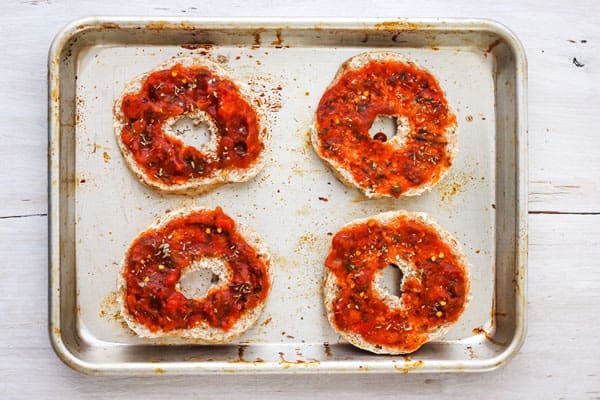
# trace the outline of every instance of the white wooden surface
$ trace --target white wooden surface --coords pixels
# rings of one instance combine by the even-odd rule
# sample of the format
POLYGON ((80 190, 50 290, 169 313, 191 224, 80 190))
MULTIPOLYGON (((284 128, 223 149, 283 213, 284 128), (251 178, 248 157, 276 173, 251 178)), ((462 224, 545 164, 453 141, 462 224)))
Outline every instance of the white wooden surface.
POLYGON ((173 1, 105 0, 100 2, 44 0, 2 1, 0 21, 0 182, 0 319, 0 398, 106 398, 223 397, 263 398, 300 397, 361 399, 366 398, 487 398, 600 399, 600 338, 598 334, 600 306, 600 95, 600 3, 595 1, 445 1, 415 2, 352 0, 334 2, 265 0, 260 1, 188 0, 173 1), (63 24, 82 15, 112 15, 236 16, 253 15, 435 17, 482 17, 495 19, 509 26, 523 42, 529 59, 530 230, 529 295, 529 334, 523 349, 505 368, 486 374, 350 376, 249 376, 114 378, 86 377, 70 370, 54 356, 47 337, 46 72, 46 53, 52 37, 63 24), (572 63, 573 56, 585 66, 579 68, 572 63))

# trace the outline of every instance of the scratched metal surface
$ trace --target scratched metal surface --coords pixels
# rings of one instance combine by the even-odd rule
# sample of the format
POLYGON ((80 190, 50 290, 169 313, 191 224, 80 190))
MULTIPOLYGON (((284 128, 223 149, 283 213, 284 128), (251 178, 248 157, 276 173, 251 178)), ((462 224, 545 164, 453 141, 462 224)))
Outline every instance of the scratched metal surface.
POLYGON ((307 372, 488 370, 506 361, 519 348, 524 328, 525 225, 522 216, 526 206, 521 199, 526 171, 523 161, 525 67, 518 43, 498 25, 479 21, 350 21, 249 21, 241 20, 149 21, 105 19, 74 23, 55 44, 51 59, 51 122, 51 321, 58 329, 51 334, 57 352, 69 365, 89 373, 206 372, 307 372), (428 212, 460 241, 470 263, 472 299, 464 314, 443 340, 428 344, 409 357, 370 355, 343 342, 328 325, 321 300, 322 267, 332 235, 340 226, 354 219, 398 208, 428 212), (116 306, 116 281, 123 252, 135 236, 165 212, 190 205, 221 206, 228 214, 258 231, 269 246, 273 257, 274 284, 264 312, 256 325, 234 343, 218 346, 192 346, 176 341, 138 339, 125 325, 116 306), (112 105, 128 81, 174 56, 199 54, 221 64, 263 100, 272 130, 266 168, 251 182, 224 186, 199 197, 160 195, 140 184, 123 162, 112 130, 112 105), (312 151, 307 135, 319 98, 342 62, 355 54, 375 50, 399 51, 430 70, 438 78, 458 119, 459 154, 449 174, 431 192, 415 198, 368 200, 357 191, 342 186, 312 151), (188 46, 193 43, 212 46, 188 46))

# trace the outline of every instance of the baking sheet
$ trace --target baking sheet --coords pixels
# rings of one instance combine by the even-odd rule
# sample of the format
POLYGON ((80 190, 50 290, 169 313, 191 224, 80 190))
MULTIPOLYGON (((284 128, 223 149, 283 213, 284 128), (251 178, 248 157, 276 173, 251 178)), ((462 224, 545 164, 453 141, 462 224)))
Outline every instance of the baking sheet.
MULTIPOLYGON (((58 144, 51 125, 51 146, 56 146, 54 172, 70 181, 55 192, 51 180, 51 203, 64 213, 51 212, 57 224, 74 224, 51 236, 51 245, 70 241, 54 267, 65 279, 68 294, 50 292, 63 310, 73 309, 68 335, 51 333, 70 345, 71 365, 88 372, 173 372, 230 371, 234 372, 323 371, 428 371, 489 369, 494 357, 503 360, 518 334, 517 323, 525 314, 517 305, 524 293, 503 281, 525 273, 518 255, 524 227, 514 230, 512 249, 504 234, 521 223, 518 212, 526 206, 519 200, 523 183, 518 177, 524 171, 516 165, 524 133, 515 116, 500 112, 519 102, 519 60, 499 27, 491 23, 454 21, 454 31, 438 22, 395 21, 295 21, 295 26, 268 19, 254 29, 248 20, 146 21, 108 19, 103 22, 89 20, 71 28, 68 51, 62 48, 57 87, 64 88, 55 100, 64 116, 57 128, 62 134, 58 144), (121 258, 133 237, 167 211, 190 205, 221 206, 228 214, 258 231, 272 250, 274 282, 264 313, 253 328, 231 344, 219 346, 185 346, 175 341, 139 339, 128 330, 116 307, 116 282, 121 258), (344 343, 329 326, 321 300, 322 267, 333 233, 353 219, 400 208, 428 212, 460 241, 471 265, 472 298, 467 310, 444 339, 428 344, 409 357, 371 355, 344 343), (253 93, 264 100, 271 124, 271 138, 265 170, 251 182, 228 185, 201 196, 160 195, 142 185, 127 168, 118 149, 112 128, 112 104, 129 80, 174 56, 198 54, 221 64, 240 80, 248 83, 253 93), (368 200, 357 191, 343 186, 313 152, 307 135, 318 101, 342 62, 353 55, 372 50, 396 50, 418 62, 436 75, 458 120, 459 154, 450 172, 432 192, 415 198, 368 200), (73 118, 72 136, 66 138, 68 119, 73 118), (499 265, 499 249, 508 260, 499 265), (507 83, 498 81, 506 69, 507 83), (502 131, 506 125, 514 132, 502 131)), ((51 314, 51 323, 59 325, 66 315, 51 314)))

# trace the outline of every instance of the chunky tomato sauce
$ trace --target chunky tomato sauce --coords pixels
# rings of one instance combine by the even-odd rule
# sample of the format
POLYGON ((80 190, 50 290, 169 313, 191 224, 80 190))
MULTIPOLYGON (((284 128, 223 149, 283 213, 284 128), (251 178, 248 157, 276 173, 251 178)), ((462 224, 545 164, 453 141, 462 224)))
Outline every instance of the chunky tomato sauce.
POLYGON ((218 207, 214 211, 195 212, 173 220, 160 229, 146 231, 132 243, 126 257, 124 273, 126 284, 125 302, 128 311, 138 322, 142 323, 152 331, 160 329, 166 331, 191 328, 203 321, 214 327, 229 330, 245 312, 252 309, 265 300, 270 287, 270 282, 266 262, 244 239, 235 229, 235 222, 218 207), (211 257, 222 258, 230 270, 232 277, 225 287, 211 288, 205 297, 195 299, 186 298, 179 290, 177 284, 185 267, 203 257, 211 257))
POLYGON ((441 170, 450 166, 451 162, 447 149, 446 129, 457 121, 455 116, 450 112, 442 90, 436 80, 431 74, 412 65, 397 61, 372 61, 361 68, 345 72, 334 85, 325 92, 319 104, 316 117, 322 155, 327 159, 334 160, 344 169, 348 170, 361 187, 373 189, 377 193, 398 197, 409 189, 423 185, 433 177, 438 176, 441 170), (386 135, 380 131, 372 138, 368 132, 376 117, 381 115, 407 117, 410 127, 410 132, 400 147, 387 141, 386 135))
POLYGON ((121 133, 122 141, 132 154, 138 166, 142 168, 150 179, 169 184, 181 184, 191 179, 211 176, 217 171, 231 167, 246 168, 256 160, 265 145, 260 141, 259 131, 260 127, 255 110, 241 94, 235 84, 229 80, 223 79, 202 67, 184 67, 178 64, 171 68, 152 73, 145 79, 139 92, 124 96, 121 107, 127 123, 121 133), (202 110, 212 118, 218 130, 218 147, 216 157, 211 157, 192 146, 185 145, 179 138, 163 134, 163 125, 168 118, 188 113, 195 110, 202 110))
POLYGON ((468 289, 466 273, 458 258, 431 226, 405 216, 388 224, 382 224, 374 220, 348 228, 344 228, 333 237, 332 249, 325 262, 326 267, 335 274, 340 292, 333 303, 335 323, 339 330, 360 334, 366 341, 374 345, 416 349, 426 341, 426 334, 444 324, 456 321, 463 311, 468 289), (392 308, 383 302, 372 286, 377 272, 396 262, 397 257, 413 265, 417 272, 416 276, 404 277, 401 289, 402 308, 392 308))

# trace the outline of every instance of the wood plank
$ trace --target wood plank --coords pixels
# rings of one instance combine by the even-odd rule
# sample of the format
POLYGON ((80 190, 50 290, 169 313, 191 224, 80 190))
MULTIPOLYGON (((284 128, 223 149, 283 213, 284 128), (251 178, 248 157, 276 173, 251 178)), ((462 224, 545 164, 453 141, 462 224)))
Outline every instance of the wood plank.
POLYGON ((533 46, 528 46, 530 94, 529 108, 530 162, 530 209, 538 211, 591 212, 600 212, 600 186, 597 181, 600 168, 600 137, 594 128, 600 125, 600 113, 593 110, 600 110, 600 97, 596 95, 600 90, 600 30, 594 26, 592 20, 570 15, 564 21, 558 14, 551 18, 545 15, 539 23, 555 27, 544 34, 544 40, 536 40, 534 31, 522 36, 525 43, 532 42, 533 46), (574 58, 584 66, 578 67, 573 63, 574 58))
POLYGON ((475 374, 370 376, 358 375, 276 376, 226 376, 138 378, 124 377, 91 378, 71 371, 57 359, 50 348, 46 331, 46 261, 46 217, 0 219, 0 243, 14 243, 0 248, 0 259, 4 260, 5 271, 18 271, 18 279, 0 280, 0 329, 4 337, 0 344, 0 372, 0 394, 5 398, 36 398, 61 399, 65 398, 160 399, 167 393, 171 396, 193 396, 226 397, 236 393, 264 399, 307 397, 362 399, 366 390, 376 398, 395 399, 400 391, 405 398, 439 398, 440 392, 450 398, 487 398, 492 390, 496 399, 533 398, 598 398, 600 389, 600 359, 596 356, 600 343, 600 336, 593 334, 600 308, 600 216, 562 215, 533 215, 530 219, 529 304, 529 327, 527 341, 518 356, 505 367, 485 375, 475 374))
MULTIPOLYGON (((600 187, 596 174, 600 169, 600 138, 595 129, 600 123, 600 66, 600 30, 597 25, 600 3, 587 1, 481 2, 474 0, 450 3, 437 1, 420 4, 417 11, 412 4, 385 0, 368 10, 369 16, 457 16, 474 15, 501 21, 513 29, 523 42, 529 59, 530 206, 533 211, 600 212, 600 187), (579 68, 572 63, 573 56, 585 65, 579 68)), ((6 89, 0 103, 0 120, 4 121, 0 137, 0 166, 5 173, 0 174, 0 216, 46 213, 46 59, 47 49, 55 33, 67 22, 81 15, 106 14, 106 10, 125 15, 177 15, 185 17, 204 15, 208 9, 212 15, 329 15, 348 16, 365 15, 364 2, 350 1, 344 3, 312 1, 301 4, 264 0, 259 3, 207 1, 200 6, 195 1, 183 1, 171 6, 162 1, 133 0, 126 2, 109 0, 99 3, 83 3, 74 8, 69 1, 32 0, 7 3, 0 28, 1 37, 12 39, 0 41, 0 52, 11 56, 0 58, 0 86, 6 89)))

